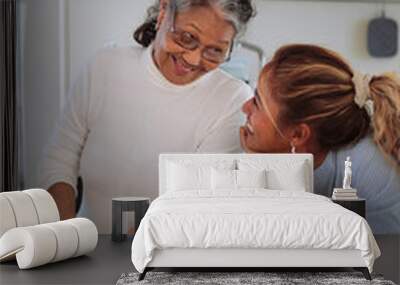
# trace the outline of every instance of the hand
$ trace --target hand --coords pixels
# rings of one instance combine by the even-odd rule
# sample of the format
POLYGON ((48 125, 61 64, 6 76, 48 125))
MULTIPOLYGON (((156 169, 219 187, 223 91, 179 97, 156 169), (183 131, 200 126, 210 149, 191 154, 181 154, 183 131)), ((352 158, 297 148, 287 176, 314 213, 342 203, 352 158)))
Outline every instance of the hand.
POLYGON ((255 153, 255 151, 253 151, 249 148, 247 146, 245 142, 245 139, 248 134, 247 133, 247 129, 246 131, 245 127, 240 127, 240 142, 243 149, 246 153, 255 153))
POLYGON ((76 204, 75 199, 75 194, 74 190, 72 186, 68 184, 63 182, 58 183, 54 184, 47 190, 52 196, 56 203, 59 211, 61 220, 70 219, 75 217, 76 204))

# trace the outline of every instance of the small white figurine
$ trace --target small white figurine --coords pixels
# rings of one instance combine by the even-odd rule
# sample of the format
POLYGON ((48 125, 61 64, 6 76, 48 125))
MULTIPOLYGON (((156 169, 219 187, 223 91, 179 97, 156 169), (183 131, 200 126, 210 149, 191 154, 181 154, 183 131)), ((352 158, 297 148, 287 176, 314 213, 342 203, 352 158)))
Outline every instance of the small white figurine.
POLYGON ((348 158, 347 156, 345 163, 344 177, 343 182, 343 189, 352 189, 351 184, 351 180, 352 172, 351 167, 352 163, 349 156, 348 158))

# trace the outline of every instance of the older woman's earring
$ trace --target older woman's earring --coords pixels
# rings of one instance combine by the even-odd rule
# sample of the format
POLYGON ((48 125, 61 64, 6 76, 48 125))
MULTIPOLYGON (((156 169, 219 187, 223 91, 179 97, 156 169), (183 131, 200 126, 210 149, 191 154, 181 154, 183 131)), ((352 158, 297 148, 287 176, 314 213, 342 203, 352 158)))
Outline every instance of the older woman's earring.
POLYGON ((292 142, 291 143, 291 153, 295 154, 296 152, 296 148, 292 142))

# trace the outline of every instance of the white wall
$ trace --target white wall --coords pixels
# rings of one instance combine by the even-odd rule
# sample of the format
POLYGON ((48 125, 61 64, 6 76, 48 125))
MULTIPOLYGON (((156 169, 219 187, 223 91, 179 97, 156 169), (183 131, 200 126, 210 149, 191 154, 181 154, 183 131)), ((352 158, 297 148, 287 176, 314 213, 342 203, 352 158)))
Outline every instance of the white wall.
POLYGON ((126 45, 134 43, 132 36, 135 27, 144 20, 147 7, 155 1, 143 0, 63 0, 67 2, 68 16, 68 26, 70 38, 68 49, 69 49, 71 82, 74 80, 82 67, 98 49, 113 42, 119 45, 126 45))
MULTIPOLYGON (((400 71, 400 52, 394 58, 379 59, 369 56, 367 50, 367 26, 370 19, 380 16, 382 6, 374 3, 340 2, 334 2, 326 1, 322 2, 308 1, 269 1, 257 0, 258 14, 249 27, 246 39, 263 47, 268 57, 272 56, 273 52, 281 45, 291 43, 312 43, 322 45, 337 51, 350 60, 354 67, 366 72, 378 72, 390 70, 400 71)), ((395 19, 400 25, 400 1, 399 4, 386 4, 386 16, 395 19)))
MULTIPOLYGON (((25 41, 24 82, 25 97, 26 181, 27 188, 35 185, 34 176, 42 147, 47 140, 63 100, 63 84, 70 85, 96 50, 113 41, 120 45, 133 44, 132 35, 133 29, 145 18, 145 9, 154 1, 142 0, 20 0, 27 3, 27 25, 25 41), (60 33, 65 32, 65 37, 59 39, 60 33), (62 66, 65 59, 65 68, 62 66)), ((350 60, 357 69, 373 73, 389 70, 400 71, 400 54, 393 58, 383 59, 374 59, 367 54, 366 41, 366 33, 368 20, 380 15, 380 6, 374 3, 298 1, 277 1, 257 0, 258 15, 251 23, 245 39, 262 46, 268 57, 272 56, 274 50, 282 44, 298 42, 317 43, 333 49, 341 53, 350 60)), ((386 4, 387 16, 396 19, 400 24, 400 4, 386 4)))

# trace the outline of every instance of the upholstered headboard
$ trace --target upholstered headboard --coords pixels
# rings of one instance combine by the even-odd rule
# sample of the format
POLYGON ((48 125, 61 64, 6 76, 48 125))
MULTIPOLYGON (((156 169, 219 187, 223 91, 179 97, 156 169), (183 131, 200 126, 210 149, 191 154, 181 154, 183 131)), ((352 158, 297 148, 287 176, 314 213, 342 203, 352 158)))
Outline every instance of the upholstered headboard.
MULTIPOLYGON (((160 154, 159 159, 159 194, 161 195, 167 191, 167 170, 169 162, 193 164, 204 164, 202 163, 211 164, 221 162, 225 164, 231 164, 234 169, 238 169, 238 165, 242 165, 246 164, 251 166, 252 162, 260 164, 273 166, 280 165, 286 165, 303 164, 305 184, 305 191, 313 193, 313 154, 180 154, 176 153, 174 154, 160 154)), ((283 176, 279 179, 284 179, 284 174, 283 176)))

